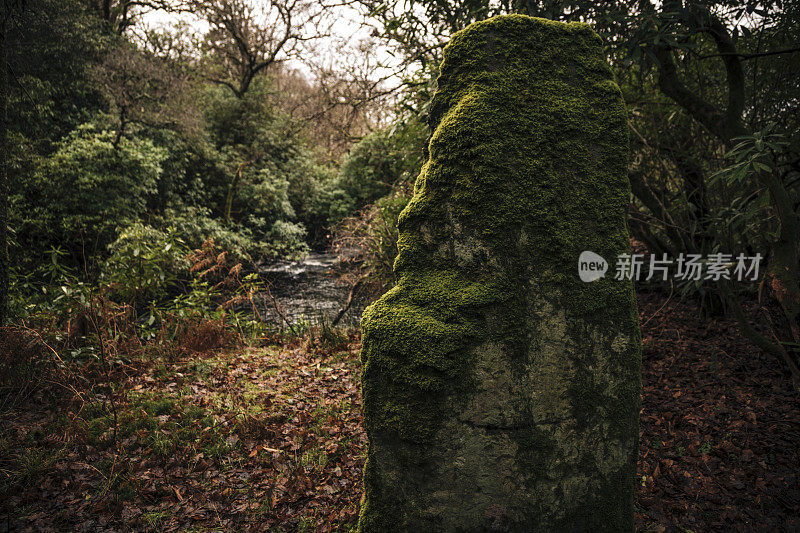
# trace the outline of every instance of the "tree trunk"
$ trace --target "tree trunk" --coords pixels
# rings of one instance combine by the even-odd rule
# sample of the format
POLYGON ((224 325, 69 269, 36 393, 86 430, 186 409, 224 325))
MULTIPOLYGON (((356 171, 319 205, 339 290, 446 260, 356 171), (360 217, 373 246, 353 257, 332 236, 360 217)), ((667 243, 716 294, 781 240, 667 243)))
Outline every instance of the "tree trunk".
POLYGON ((7 24, 10 17, 10 7, 4 3, 0 23, 0 326, 4 325, 7 319, 8 305, 9 277, 10 260, 8 248, 8 204, 10 192, 8 170, 8 146, 7 141, 8 115, 7 111, 8 103, 8 81, 6 43, 7 24))
POLYGON ((229 226, 232 216, 232 210, 233 202, 238 184, 241 179, 244 167, 250 162, 242 162, 239 166, 228 188, 226 196, 224 216, 225 216, 225 224, 229 226))

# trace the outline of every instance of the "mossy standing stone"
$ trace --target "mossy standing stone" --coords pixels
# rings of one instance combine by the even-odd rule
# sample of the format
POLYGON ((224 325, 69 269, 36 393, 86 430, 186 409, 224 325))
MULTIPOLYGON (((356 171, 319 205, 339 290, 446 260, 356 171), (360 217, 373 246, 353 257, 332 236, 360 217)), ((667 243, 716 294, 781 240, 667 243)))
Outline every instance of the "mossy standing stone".
POLYGON ((577 259, 582 251, 591 250, 611 261, 630 246, 624 217, 630 192, 626 174, 627 138, 624 103, 603 56, 601 39, 587 26, 512 15, 479 22, 454 35, 447 47, 431 110, 428 157, 415 186, 413 199, 400 216, 399 255, 394 266, 399 283, 363 313, 363 389, 365 424, 369 442, 359 529, 363 533, 402 531, 632 531, 640 382, 640 336, 632 283, 606 277, 589 284, 578 280, 577 259))

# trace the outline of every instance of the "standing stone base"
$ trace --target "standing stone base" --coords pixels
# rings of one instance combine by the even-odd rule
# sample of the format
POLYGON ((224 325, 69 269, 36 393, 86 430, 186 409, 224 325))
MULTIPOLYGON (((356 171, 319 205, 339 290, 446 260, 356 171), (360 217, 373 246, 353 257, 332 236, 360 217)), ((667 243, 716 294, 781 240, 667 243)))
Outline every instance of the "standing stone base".
POLYGON ((610 260, 629 249, 625 215, 629 194, 626 170, 627 138, 624 103, 604 59, 600 40, 587 25, 558 23, 514 14, 477 23, 456 34, 447 48, 432 109, 428 159, 416 183, 414 197, 400 218, 399 254, 395 266, 399 283, 365 312, 363 322, 363 385, 365 426, 370 440, 359 529, 363 533, 403 531, 632 531, 640 381, 640 338, 632 283, 605 278, 586 284, 577 277, 577 261, 581 252, 588 249, 610 260))

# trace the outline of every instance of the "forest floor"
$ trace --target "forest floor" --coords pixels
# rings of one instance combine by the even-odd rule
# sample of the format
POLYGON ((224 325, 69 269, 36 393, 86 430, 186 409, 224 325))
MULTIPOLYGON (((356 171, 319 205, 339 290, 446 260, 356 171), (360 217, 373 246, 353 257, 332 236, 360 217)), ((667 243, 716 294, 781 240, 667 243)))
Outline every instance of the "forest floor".
MULTIPOLYGON (((43 387, 21 404, 7 408, 0 416, 0 527, 12 531, 349 531, 357 519, 366 442, 360 415, 358 336, 353 334, 337 343, 318 337, 253 347, 215 350, 183 356, 154 356, 118 363, 107 377, 114 386, 115 404, 55 384, 43 387)), ((775 360, 748 345, 730 319, 701 322, 693 305, 645 292, 639 298, 643 330, 643 403, 637 488, 636 520, 639 531, 800 531, 800 400, 775 360)))

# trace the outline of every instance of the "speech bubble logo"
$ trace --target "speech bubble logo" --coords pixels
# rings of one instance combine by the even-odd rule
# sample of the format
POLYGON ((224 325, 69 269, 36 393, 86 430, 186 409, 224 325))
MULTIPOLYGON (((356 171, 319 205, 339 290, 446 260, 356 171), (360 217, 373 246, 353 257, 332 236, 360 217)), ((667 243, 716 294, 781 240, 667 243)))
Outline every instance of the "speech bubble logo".
POLYGON ((603 277, 608 269, 608 263, 603 257, 591 251, 586 250, 581 253, 578 260, 578 272, 580 279, 584 282, 593 282, 603 277))

